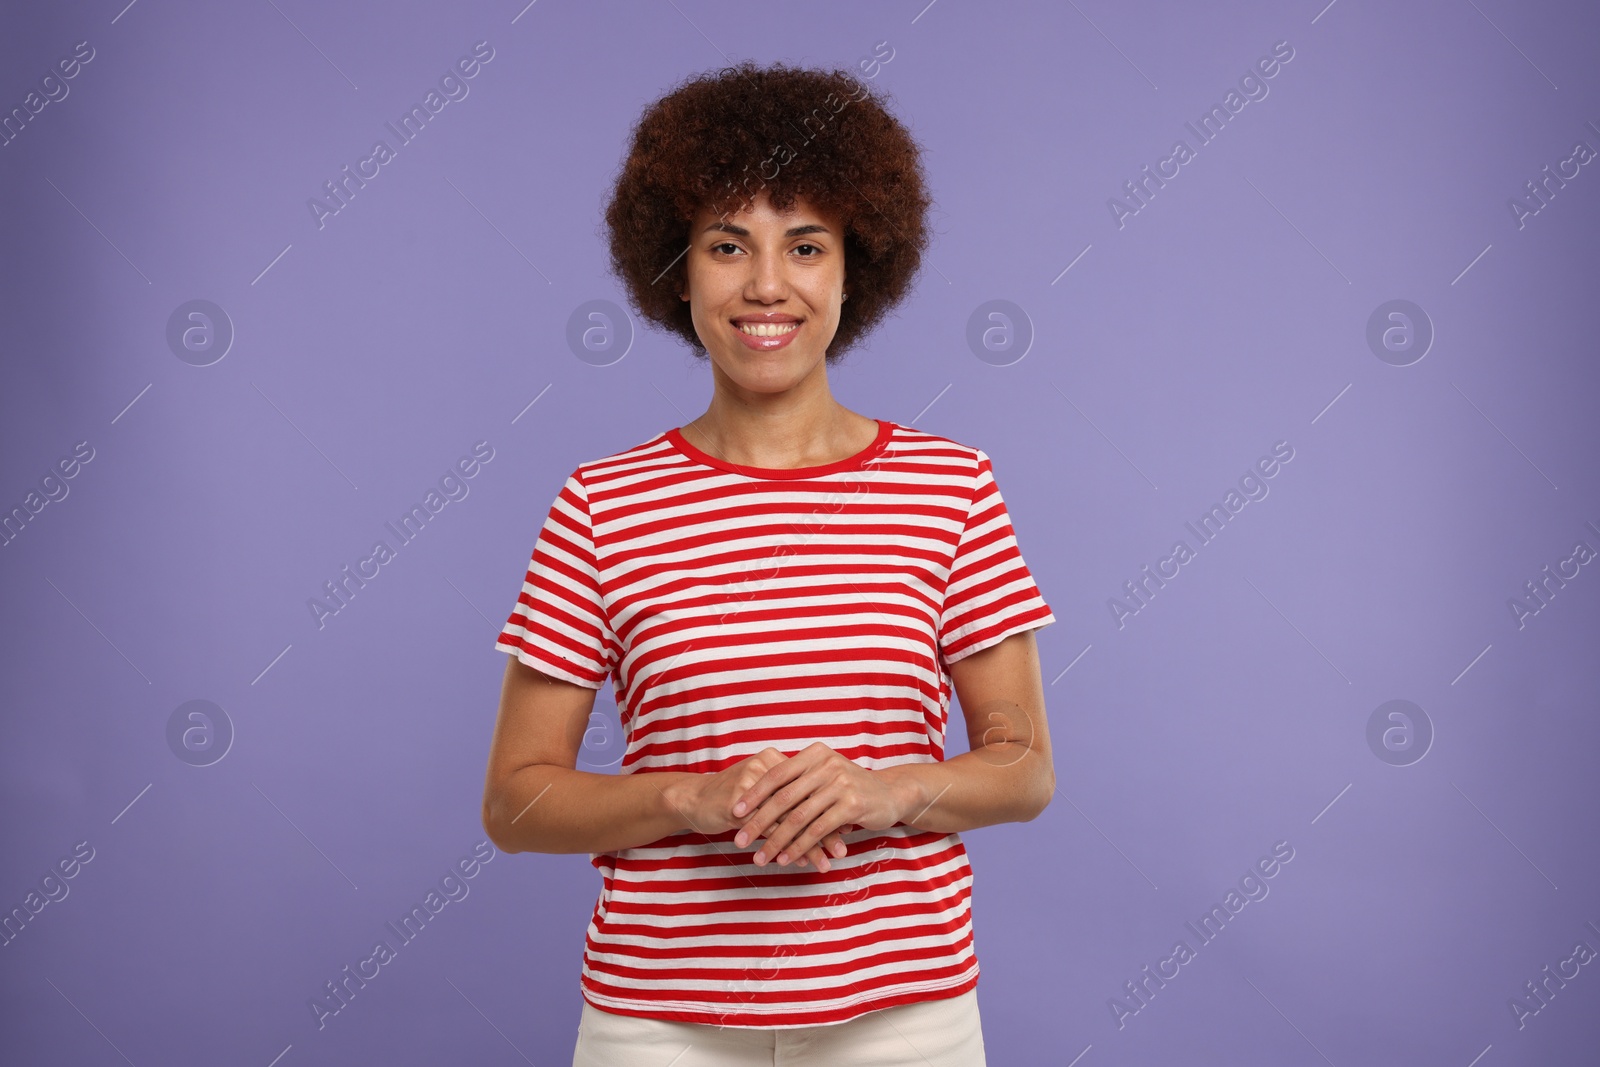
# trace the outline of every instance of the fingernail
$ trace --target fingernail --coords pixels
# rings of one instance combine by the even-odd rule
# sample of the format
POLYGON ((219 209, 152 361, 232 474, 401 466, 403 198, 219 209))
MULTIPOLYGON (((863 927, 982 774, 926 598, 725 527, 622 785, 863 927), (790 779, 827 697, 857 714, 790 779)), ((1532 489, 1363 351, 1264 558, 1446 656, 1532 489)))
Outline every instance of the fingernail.
POLYGON ((735 842, 738 847, 744 847, 747 843, 748 839, 745 831, 742 830, 736 835, 735 842))
POLYGON ((734 814, 743 814, 746 808, 746 803, 742 801, 736 804, 734 808, 734 814))
POLYGON ((789 857, 787 852, 780 852, 777 857, 777 862, 781 865, 788 862, 789 857))

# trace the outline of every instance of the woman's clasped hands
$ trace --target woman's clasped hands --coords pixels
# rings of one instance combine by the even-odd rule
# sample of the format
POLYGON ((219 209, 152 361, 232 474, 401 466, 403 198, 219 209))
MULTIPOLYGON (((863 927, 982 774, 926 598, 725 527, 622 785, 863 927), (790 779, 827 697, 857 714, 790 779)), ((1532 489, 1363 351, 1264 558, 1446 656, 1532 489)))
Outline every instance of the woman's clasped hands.
POLYGON ((762 836, 768 838, 754 856, 759 867, 775 858, 779 865, 812 863, 823 873, 831 868, 827 857, 841 858, 848 852, 839 830, 853 826, 873 830, 888 829, 902 820, 901 795, 881 773, 863 767, 819 741, 790 757, 770 747, 717 773, 699 776, 691 810, 693 825, 703 833, 717 833, 739 827, 734 843, 741 849, 762 836))

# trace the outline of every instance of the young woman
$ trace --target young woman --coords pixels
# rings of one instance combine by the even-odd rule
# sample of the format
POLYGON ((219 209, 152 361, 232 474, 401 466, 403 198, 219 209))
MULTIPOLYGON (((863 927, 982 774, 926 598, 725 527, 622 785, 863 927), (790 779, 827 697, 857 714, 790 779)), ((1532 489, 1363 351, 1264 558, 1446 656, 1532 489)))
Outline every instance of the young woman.
POLYGON ((714 395, 698 419, 575 469, 554 502, 534 547, 519 597, 494 647, 510 654, 488 767, 483 824, 502 851, 588 852, 603 881, 587 932, 576 1064, 983 1065, 969 866, 959 831, 1038 816, 1055 790, 1034 630, 1055 620, 1023 560, 987 455, 975 446, 848 410, 830 395, 826 369, 907 295, 926 241, 927 198, 916 143, 867 87, 847 74, 747 64, 688 81, 644 112, 606 214, 614 268, 639 315, 674 332, 710 363, 714 395), (611 678, 626 744, 617 776, 575 770, 596 691, 611 678), (952 691, 960 700, 971 752, 944 758, 952 691))

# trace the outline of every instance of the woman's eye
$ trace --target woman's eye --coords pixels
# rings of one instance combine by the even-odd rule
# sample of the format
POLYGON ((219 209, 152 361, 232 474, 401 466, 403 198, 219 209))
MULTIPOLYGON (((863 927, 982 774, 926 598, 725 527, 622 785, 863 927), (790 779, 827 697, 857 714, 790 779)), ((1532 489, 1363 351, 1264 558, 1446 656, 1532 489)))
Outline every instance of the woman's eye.
MULTIPOLYGON (((731 242, 721 242, 711 246, 711 252, 730 255, 740 251, 740 246, 731 242)), ((824 251, 821 247, 810 243, 805 243, 795 247, 796 251, 807 249, 819 254, 824 251)), ((816 258, 813 256, 803 256, 800 258, 816 258)))

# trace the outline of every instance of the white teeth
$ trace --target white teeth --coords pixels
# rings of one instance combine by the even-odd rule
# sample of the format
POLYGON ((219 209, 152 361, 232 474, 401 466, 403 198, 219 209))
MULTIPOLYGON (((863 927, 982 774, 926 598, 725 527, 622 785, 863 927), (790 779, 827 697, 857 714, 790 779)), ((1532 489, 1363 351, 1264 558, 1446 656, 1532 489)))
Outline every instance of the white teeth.
POLYGON ((736 323, 741 332, 752 335, 765 337, 782 335, 791 332, 799 326, 798 322, 769 324, 765 323, 736 323))

